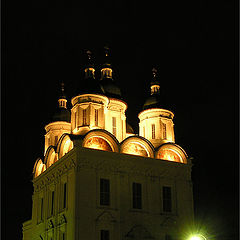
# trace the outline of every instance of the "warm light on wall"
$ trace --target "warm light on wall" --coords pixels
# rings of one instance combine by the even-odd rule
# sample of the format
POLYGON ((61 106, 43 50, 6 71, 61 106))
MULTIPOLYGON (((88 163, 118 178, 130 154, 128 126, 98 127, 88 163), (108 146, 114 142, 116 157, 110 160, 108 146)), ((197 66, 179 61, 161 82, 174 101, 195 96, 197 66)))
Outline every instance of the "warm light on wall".
POLYGON ((54 152, 52 152, 52 153, 49 160, 48 167, 50 167, 55 161, 56 157, 56 153, 54 152))
POLYGON ((172 149, 162 149, 158 154, 157 158, 165 160, 178 162, 182 162, 181 156, 179 156, 179 154, 175 151, 172 149))
POLYGON ((137 155, 145 157, 148 157, 149 155, 149 154, 143 145, 138 142, 131 142, 125 145, 122 151, 122 152, 128 154, 137 155))
POLYGON ((35 171, 35 175, 34 176, 36 177, 40 175, 40 174, 46 170, 46 166, 45 165, 42 161, 41 159, 40 159, 37 164, 35 171))
POLYGON ((113 151, 111 147, 108 142, 104 139, 99 137, 92 137, 88 139, 84 145, 84 147, 95 149, 107 151, 113 151))
POLYGON ((67 139, 63 147, 63 149, 62 156, 63 156, 67 153, 72 149, 73 149, 73 142, 69 139, 67 139))

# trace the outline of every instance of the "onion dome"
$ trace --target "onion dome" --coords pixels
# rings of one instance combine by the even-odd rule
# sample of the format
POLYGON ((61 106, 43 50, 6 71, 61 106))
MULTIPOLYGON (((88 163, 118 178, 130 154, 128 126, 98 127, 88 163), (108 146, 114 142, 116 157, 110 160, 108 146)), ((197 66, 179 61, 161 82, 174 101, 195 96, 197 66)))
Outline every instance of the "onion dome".
POLYGON ((99 83, 100 82, 96 80, 95 75, 95 68, 91 51, 87 50, 86 52, 87 58, 87 62, 84 69, 84 77, 79 83, 79 89, 77 94, 103 94, 103 92, 99 83))
POLYGON ((58 101, 59 104, 57 109, 56 109, 55 113, 52 118, 52 122, 58 121, 62 121, 71 122, 71 116, 70 112, 67 108, 67 100, 64 91, 64 84, 62 81, 61 86, 61 93, 59 98, 58 101))
POLYGON ((150 83, 150 88, 151 92, 149 97, 146 100, 143 106, 143 110, 149 109, 152 108, 166 108, 166 105, 165 100, 162 94, 160 94, 160 83, 158 79, 158 76, 156 68, 154 68, 152 69, 153 77, 150 83))
POLYGON ((110 62, 109 49, 108 47, 105 47, 105 59, 104 63, 101 67, 101 77, 100 81, 102 90, 105 95, 109 97, 117 98, 121 98, 121 93, 120 89, 117 85, 113 78, 113 73, 112 66, 110 62))

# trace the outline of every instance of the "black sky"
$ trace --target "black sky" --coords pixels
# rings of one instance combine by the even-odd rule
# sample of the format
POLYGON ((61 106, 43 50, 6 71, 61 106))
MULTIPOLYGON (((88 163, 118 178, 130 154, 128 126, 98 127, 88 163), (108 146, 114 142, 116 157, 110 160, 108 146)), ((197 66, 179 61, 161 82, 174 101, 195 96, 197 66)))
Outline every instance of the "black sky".
POLYGON ((209 238, 224 240, 237 239, 238 233, 238 64, 238 25, 237 16, 238 4, 233 1, 205 1, 201 0, 191 1, 146 1, 142 3, 135 1, 106 0, 102 1, 14 1, 3 2, 2 43, 3 48, 2 63, 2 157, 1 163, 2 175, 2 239, 21 239, 21 223, 31 218, 32 171, 35 160, 43 154, 44 126, 48 123, 57 105, 58 92, 60 80, 65 82, 69 103, 77 85, 81 83, 81 72, 84 62, 84 50, 89 49, 93 52, 97 67, 101 64, 104 46, 108 45, 111 50, 112 61, 117 81, 121 88, 124 98, 128 104, 127 117, 130 124, 138 132, 138 114, 147 95, 148 84, 151 79, 151 70, 153 66, 159 69, 161 92, 170 103, 174 114, 176 143, 183 147, 189 155, 194 158, 193 177, 196 222, 199 228, 203 228, 209 238))

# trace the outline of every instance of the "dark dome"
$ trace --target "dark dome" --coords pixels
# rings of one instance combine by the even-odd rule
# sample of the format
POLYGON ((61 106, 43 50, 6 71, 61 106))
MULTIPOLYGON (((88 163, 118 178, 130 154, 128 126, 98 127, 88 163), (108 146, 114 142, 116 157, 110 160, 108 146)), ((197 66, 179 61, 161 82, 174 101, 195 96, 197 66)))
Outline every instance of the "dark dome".
POLYGON ((58 121, 62 121, 71 122, 71 115, 69 110, 65 108, 61 108, 63 107, 59 108, 55 111, 55 113, 52 118, 52 122, 58 121))
POLYGON ((121 98, 121 91, 119 87, 117 86, 113 80, 109 78, 104 78, 106 79, 101 80, 101 87, 104 94, 109 97, 121 98))
POLYGON ((77 89, 76 95, 81 94, 103 94, 103 92, 99 83, 96 79, 92 78, 86 78, 88 79, 83 79, 79 81, 78 91, 77 89))
POLYGON ((164 96, 161 94, 154 94, 150 96, 146 99, 146 100, 143 106, 143 110, 154 108, 160 108, 170 110, 171 108, 171 107, 167 101, 166 101, 164 96))

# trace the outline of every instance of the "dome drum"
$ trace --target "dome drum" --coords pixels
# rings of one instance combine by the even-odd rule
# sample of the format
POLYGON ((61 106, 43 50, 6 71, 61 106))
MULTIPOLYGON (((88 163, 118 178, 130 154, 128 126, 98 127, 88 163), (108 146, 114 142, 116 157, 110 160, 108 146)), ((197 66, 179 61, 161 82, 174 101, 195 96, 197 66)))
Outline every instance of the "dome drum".
POLYGON ((77 104, 86 103, 91 103, 89 102, 96 103, 104 105, 107 105, 109 101, 107 97, 103 95, 93 94, 81 94, 83 95, 76 96, 72 98, 71 102, 73 107, 77 104))
POLYGON ((46 133, 45 136, 45 152, 47 151, 48 147, 52 145, 52 146, 56 146, 58 141, 63 134, 66 133, 70 134, 71 132, 71 123, 70 123, 63 121, 58 121, 56 122, 52 122, 45 126, 46 133))
POLYGON ((83 135, 87 132, 93 129, 103 129, 105 124, 104 118, 104 114, 106 106, 100 103, 96 102, 82 102, 84 103, 76 104, 72 109, 72 130, 73 134, 82 135, 83 135))
POLYGON ((142 111, 138 116, 140 120, 139 125, 139 130, 140 136, 146 138, 152 143, 155 148, 159 147, 162 144, 168 142, 175 142, 174 129, 173 119, 174 115, 171 111, 163 109, 153 108, 155 109, 150 109, 142 111))

